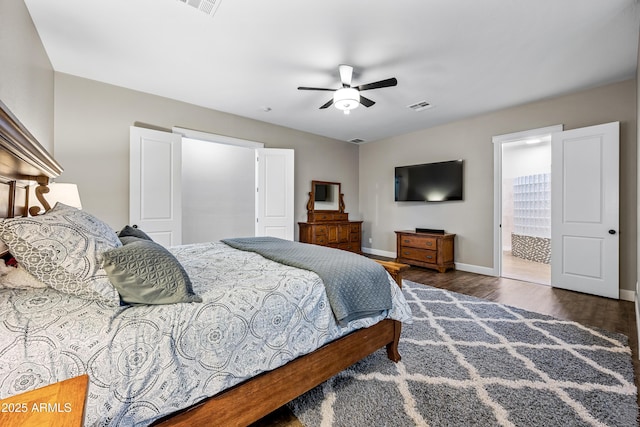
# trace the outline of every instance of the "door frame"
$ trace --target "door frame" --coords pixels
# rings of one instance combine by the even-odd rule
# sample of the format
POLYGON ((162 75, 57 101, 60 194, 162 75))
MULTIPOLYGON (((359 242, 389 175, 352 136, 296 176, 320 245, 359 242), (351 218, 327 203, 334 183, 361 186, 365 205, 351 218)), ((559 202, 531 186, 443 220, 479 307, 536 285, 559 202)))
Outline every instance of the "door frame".
POLYGON ((551 126, 495 136, 492 139, 494 155, 494 245, 492 276, 501 277, 502 273, 502 229, 501 225, 502 221, 502 149, 504 144, 547 135, 564 130, 564 125, 560 124, 551 126))

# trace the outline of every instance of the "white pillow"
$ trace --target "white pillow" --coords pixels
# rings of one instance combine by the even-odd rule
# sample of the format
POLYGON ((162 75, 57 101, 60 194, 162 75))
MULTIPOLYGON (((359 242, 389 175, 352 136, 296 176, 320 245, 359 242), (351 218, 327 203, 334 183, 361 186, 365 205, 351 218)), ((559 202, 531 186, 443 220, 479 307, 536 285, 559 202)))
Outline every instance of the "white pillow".
POLYGON ((0 289, 4 288, 7 289, 32 289, 45 288, 48 286, 37 279, 20 266, 17 267, 7 266, 4 261, 0 261, 0 289))
POLYGON ((47 285, 61 292, 77 296, 81 298, 98 301, 111 306, 117 306, 120 302, 118 292, 111 284, 106 273, 102 267, 102 252, 122 246, 116 234, 108 225, 86 212, 57 202, 53 209, 41 216, 5 219, 0 222, 0 240, 6 243, 19 265, 23 266, 29 273, 47 285))

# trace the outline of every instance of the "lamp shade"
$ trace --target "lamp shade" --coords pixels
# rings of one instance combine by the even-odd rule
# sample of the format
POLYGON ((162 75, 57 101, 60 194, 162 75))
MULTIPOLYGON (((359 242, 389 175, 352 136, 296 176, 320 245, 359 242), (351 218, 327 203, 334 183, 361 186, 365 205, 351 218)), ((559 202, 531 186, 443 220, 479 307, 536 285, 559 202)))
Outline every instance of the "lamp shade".
MULTIPOLYGON (((50 183, 48 185, 49 191, 43 195, 45 199, 50 205, 52 208, 58 201, 66 205, 74 207, 78 209, 82 209, 78 188, 76 184, 66 183, 50 183)), ((29 202, 30 206, 36 206, 45 211, 45 207, 41 204, 36 195, 35 190, 36 186, 29 186, 29 202)))
POLYGON ((360 103, 360 98, 359 91, 354 88, 342 88, 334 91, 334 103, 335 107, 345 112, 345 114, 349 114, 349 111, 358 107, 360 103))

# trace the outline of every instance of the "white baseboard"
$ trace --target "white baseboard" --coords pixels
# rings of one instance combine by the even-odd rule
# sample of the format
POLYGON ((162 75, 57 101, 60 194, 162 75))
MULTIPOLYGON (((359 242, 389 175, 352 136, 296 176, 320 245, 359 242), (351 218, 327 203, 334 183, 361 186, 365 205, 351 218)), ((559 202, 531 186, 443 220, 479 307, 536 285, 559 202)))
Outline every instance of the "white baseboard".
POLYGON ((634 302, 636 299, 636 294, 637 293, 632 290, 620 289, 619 294, 619 299, 626 301, 634 302))
POLYGON ((368 254, 390 258, 396 258, 396 252, 385 251, 377 249, 372 248, 362 247, 362 252, 368 254))
POLYGON ((493 268, 461 263, 456 262, 455 265, 457 270, 468 272, 485 275, 490 276, 495 276, 493 268))

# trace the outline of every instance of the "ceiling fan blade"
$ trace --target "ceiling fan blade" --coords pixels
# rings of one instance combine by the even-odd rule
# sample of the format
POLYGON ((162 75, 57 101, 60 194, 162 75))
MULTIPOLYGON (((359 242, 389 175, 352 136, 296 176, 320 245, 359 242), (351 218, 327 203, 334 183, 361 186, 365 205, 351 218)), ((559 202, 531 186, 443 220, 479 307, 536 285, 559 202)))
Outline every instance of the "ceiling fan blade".
POLYGON ((325 109, 332 105, 333 103, 333 99, 332 99, 320 107, 320 109, 325 109))
POLYGON ((299 87, 296 89, 301 90, 308 90, 325 91, 335 91, 336 89, 323 88, 309 87, 299 87))
POLYGON ((342 83, 345 88, 351 87, 352 78, 353 72, 353 67, 347 65, 341 64, 343 65, 339 65, 339 71, 342 83))
POLYGON ((360 104, 364 105, 366 107, 370 107, 375 104, 375 102, 361 95, 360 96, 360 104))
POLYGON ((397 79, 395 78, 391 78, 387 79, 371 83, 358 86, 358 87, 355 88, 361 91, 382 88, 386 87, 395 86, 397 85, 397 79))

